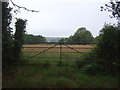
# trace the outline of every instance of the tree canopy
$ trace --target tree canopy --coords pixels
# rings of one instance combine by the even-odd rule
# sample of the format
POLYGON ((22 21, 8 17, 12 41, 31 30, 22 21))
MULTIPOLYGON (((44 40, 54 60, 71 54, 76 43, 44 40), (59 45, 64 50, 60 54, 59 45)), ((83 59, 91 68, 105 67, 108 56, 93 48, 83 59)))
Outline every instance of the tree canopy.
POLYGON ((2 63, 3 67, 5 64, 8 64, 14 59, 10 56, 12 56, 11 50, 12 52, 13 38, 12 40, 13 35, 11 34, 12 32, 12 28, 10 26, 12 18, 11 12, 12 8, 9 7, 9 3, 5 2, 2 2, 2 61, 3 59, 2 63), (8 59, 9 57, 9 61, 8 59))
POLYGON ((40 35, 27 34, 25 34, 24 44, 39 44, 43 42, 46 42, 46 38, 40 35))
POLYGON ((74 43, 89 43, 94 42, 94 37, 93 37, 91 32, 86 29, 85 27, 82 27, 80 28, 75 32, 73 36, 72 35, 68 38, 60 40, 59 42, 63 42, 74 43))
POLYGON ((100 43, 97 43, 97 46, 95 50, 95 56, 96 54, 98 59, 99 58, 96 62, 103 67, 104 67, 104 71, 107 72, 112 72, 110 73, 114 72, 112 71, 117 72, 117 68, 119 67, 120 61, 120 54, 119 56, 120 50, 120 31, 118 27, 110 25, 108 25, 104 27, 100 32, 100 37, 98 41, 100 43))
POLYGON ((20 54, 21 48, 23 44, 23 40, 26 26, 26 20, 19 19, 15 19, 17 20, 15 24, 16 30, 14 36, 12 32, 13 32, 12 27, 11 29, 10 25, 12 21, 13 17, 11 12, 13 8, 12 9, 9 5, 9 2, 2 2, 2 61, 3 69, 8 66, 17 62, 17 59, 20 59, 20 54))
POLYGON ((107 4, 105 4, 105 7, 101 6, 101 11, 103 11, 104 10, 112 13, 112 16, 110 15, 111 18, 116 18, 118 21, 118 25, 120 30, 120 1, 118 0, 112 0, 107 4))
POLYGON ((17 19, 16 23, 15 24, 16 30, 14 36, 14 43, 13 52, 13 56, 17 62, 20 58, 21 50, 22 46, 24 43, 24 35, 26 31, 25 32, 26 24, 27 20, 17 19))
POLYGON ((86 28, 82 27, 83 28, 79 28, 75 33, 72 38, 73 38, 73 42, 84 42, 82 43, 86 42, 84 43, 88 42, 87 43, 93 42, 93 38, 94 39, 90 31, 89 32, 86 28))

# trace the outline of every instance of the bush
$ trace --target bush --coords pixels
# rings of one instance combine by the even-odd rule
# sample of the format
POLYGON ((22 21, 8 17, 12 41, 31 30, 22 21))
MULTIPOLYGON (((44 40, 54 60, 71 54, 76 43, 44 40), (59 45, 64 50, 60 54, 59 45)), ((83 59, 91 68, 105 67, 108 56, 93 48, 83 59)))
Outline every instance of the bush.
POLYGON ((109 73, 113 74, 111 73, 115 72, 113 73, 117 72, 118 69, 117 68, 119 67, 120 59, 120 53, 119 55, 120 51, 120 31, 118 27, 110 25, 106 25, 100 32, 101 32, 100 35, 100 37, 98 41, 99 43, 97 44, 97 48, 95 50, 95 54, 96 54, 98 59, 96 63, 104 67, 104 70, 102 71, 109 73))
POLYGON ((100 73, 113 74, 113 75, 117 74, 120 64, 119 66, 120 62, 120 53, 119 55, 120 51, 120 29, 119 31, 118 27, 112 26, 106 26, 99 32, 101 32, 99 36, 98 42, 96 46, 96 48, 95 48, 90 52, 92 53, 85 54, 83 59, 82 61, 77 61, 77 65, 80 67, 81 64, 83 64, 82 70, 84 70, 88 73, 93 73, 91 74, 100 73))
POLYGON ((93 58, 89 55, 92 53, 86 53, 82 55, 81 54, 80 58, 75 60, 75 67, 78 69, 80 69, 87 64, 91 63, 92 59, 93 58))

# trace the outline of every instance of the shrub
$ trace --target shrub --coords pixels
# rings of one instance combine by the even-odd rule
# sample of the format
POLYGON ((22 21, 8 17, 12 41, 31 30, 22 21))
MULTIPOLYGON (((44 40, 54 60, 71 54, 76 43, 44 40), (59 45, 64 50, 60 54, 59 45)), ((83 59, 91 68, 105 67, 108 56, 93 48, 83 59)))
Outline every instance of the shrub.
POLYGON ((83 68, 82 69, 86 71, 88 73, 98 73, 103 72, 101 73, 111 74, 115 75, 118 71, 120 62, 120 57, 119 52, 120 54, 119 50, 120 52, 120 29, 119 31, 118 27, 112 26, 106 26, 99 32, 101 32, 99 37, 98 42, 96 46, 96 48, 95 48, 90 52, 92 53, 85 54, 83 59, 82 62, 79 62, 77 61, 79 65, 78 66, 82 64, 84 64, 83 68))

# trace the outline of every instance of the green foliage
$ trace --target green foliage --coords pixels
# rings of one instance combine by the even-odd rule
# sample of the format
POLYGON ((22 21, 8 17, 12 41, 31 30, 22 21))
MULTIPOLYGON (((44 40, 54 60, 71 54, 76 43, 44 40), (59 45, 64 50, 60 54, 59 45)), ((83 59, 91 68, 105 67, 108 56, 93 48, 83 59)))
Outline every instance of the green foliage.
POLYGON ((120 29, 119 31, 118 27, 109 25, 106 25, 100 32, 99 39, 98 37, 98 42, 96 46, 97 47, 93 49, 95 50, 90 51, 92 52, 85 55, 84 56, 83 60, 81 60, 87 63, 83 66, 83 68, 82 69, 86 71, 88 73, 94 74, 96 73, 100 73, 111 74, 116 75, 118 71, 118 70, 120 67, 120 54, 119 56, 120 50, 120 29))
POLYGON ((16 31, 14 35, 14 42, 13 55, 16 61, 20 59, 20 55, 22 46, 24 43, 24 37, 26 25, 27 20, 17 19, 17 22, 15 23, 16 31))
POLYGON ((13 59, 11 56, 12 56, 12 52, 11 54, 13 42, 12 36, 11 32, 12 34, 12 28, 10 26, 12 18, 11 12, 12 8, 9 7, 9 3, 5 2, 2 2, 2 61, 3 59, 2 64, 4 67, 6 64, 10 64, 13 59))
POLYGON ((58 41, 59 43, 63 43, 67 41, 65 40, 68 38, 63 38, 58 41))
POLYGON ((72 43, 73 41, 73 36, 71 35, 70 37, 66 39, 67 44, 68 43, 72 43))
POLYGON ((101 7, 101 11, 103 11, 104 10, 112 13, 113 17, 117 18, 119 21, 120 15, 120 7, 119 9, 120 5, 120 1, 118 0, 110 0, 112 1, 107 4, 105 4, 105 9, 102 5, 101 7))
POLYGON ((83 28, 79 28, 75 33, 72 37, 72 35, 68 38, 61 40, 59 41, 61 42, 74 43, 72 42, 79 43, 77 42, 87 43, 85 42, 89 43, 94 42, 94 38, 91 33, 91 32, 86 29, 87 28, 81 27, 83 28))
POLYGON ((87 53, 81 55, 80 59, 77 59, 75 64, 77 69, 79 69, 81 71, 85 72, 89 74, 93 74, 94 75, 99 73, 99 75, 102 71, 102 67, 97 64, 96 61, 97 59, 98 61, 98 59, 95 53, 95 52, 94 48, 91 52, 87 53))
POLYGON ((117 87, 117 83, 118 79, 117 80, 116 76, 106 75, 98 75, 100 74, 95 75, 91 75, 83 73, 77 70, 70 66, 61 67, 55 66, 56 67, 43 68, 45 67, 40 65, 39 67, 33 64, 31 65, 22 64, 22 65, 17 66, 13 74, 13 76, 10 75, 11 71, 5 75, 3 77, 3 88, 115 88, 117 87), (14 75, 14 79, 13 77, 14 75), (9 76, 9 80, 8 78, 9 76), (92 80, 92 84, 91 82, 92 80))
MULTIPOLYGON (((15 14, 15 11, 13 7, 12 9, 9 5, 9 2, 2 2, 2 62, 3 68, 4 70, 9 69, 9 67, 13 66, 14 63, 19 59, 20 59, 20 56, 21 48, 24 42, 24 36, 26 25, 26 21, 28 20, 17 19, 17 22, 15 24, 16 30, 14 35, 13 36, 12 29, 10 26, 12 19, 12 15, 11 11, 13 10, 15 14)), ((19 7, 19 6, 15 4, 11 1, 13 5, 19 8, 19 9, 22 8, 26 8, 24 7, 19 7)), ((33 12, 35 11, 33 10, 32 10, 33 12)))
POLYGON ((5 2, 3 2, 2 5, 2 58, 3 62, 2 60, 3 69, 5 69, 6 66, 6 69, 9 65, 10 67, 12 63, 13 64, 20 58, 20 54, 21 48, 23 44, 24 39, 23 38, 25 30, 24 30, 26 27, 26 20, 18 19, 17 20, 16 24, 15 22, 16 30, 14 36, 13 36, 12 32, 12 28, 10 26, 12 18, 12 16, 11 12, 12 8, 9 7, 9 3, 5 2))
POLYGON ((29 34, 25 34, 24 44, 39 44, 43 42, 47 42, 46 41, 45 37, 44 37, 40 35, 35 35, 29 34))
POLYGON ((96 37, 95 38, 95 42, 96 44, 100 42, 99 41, 101 37, 101 35, 100 35, 96 37))
POLYGON ((100 31, 101 33, 100 32, 101 38, 99 39, 99 43, 97 44, 96 53, 100 59, 104 59, 100 61, 98 61, 96 62, 102 64, 105 68, 103 68, 107 71, 116 71, 120 63, 120 54, 119 56, 120 50, 120 29, 119 31, 118 27, 113 26, 109 25, 107 26, 106 26, 100 31))
POLYGON ((94 39, 90 31, 89 32, 86 28, 82 27, 83 28, 79 28, 76 32, 73 37, 73 41, 76 42, 84 42, 82 43, 87 42, 89 42, 87 43, 92 42, 93 42, 93 38, 94 39))
POLYGON ((84 70, 80 68, 84 68, 82 67, 92 64, 94 62, 95 56, 93 53, 93 51, 90 51, 92 52, 82 54, 79 59, 76 59, 75 64, 76 68, 79 69, 80 69, 84 71, 85 69, 84 70))
POLYGON ((101 11, 104 11, 102 10, 107 11, 112 13, 112 16, 110 15, 111 18, 116 18, 116 19, 118 22, 117 21, 119 29, 120 29, 120 1, 118 0, 112 0, 107 4, 105 4, 105 7, 101 6, 101 11))

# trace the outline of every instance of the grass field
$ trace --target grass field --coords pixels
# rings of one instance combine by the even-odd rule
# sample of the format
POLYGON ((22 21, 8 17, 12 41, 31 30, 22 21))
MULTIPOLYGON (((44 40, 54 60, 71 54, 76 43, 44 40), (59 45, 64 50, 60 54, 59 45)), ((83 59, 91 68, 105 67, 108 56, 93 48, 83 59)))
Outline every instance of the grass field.
POLYGON ((3 88, 117 88, 118 79, 114 76, 106 75, 92 75, 86 74, 76 69, 71 66, 64 66, 60 67, 56 66, 45 66, 45 64, 31 64, 33 65, 27 64, 21 64, 23 65, 19 65, 13 70, 12 68, 12 71, 9 71, 3 75, 3 88))
POLYGON ((53 63, 59 62, 60 60, 62 60, 62 62, 64 62, 64 63, 73 63, 78 58, 79 59, 82 54, 81 53, 83 53, 83 52, 89 52, 94 47, 94 45, 67 45, 67 46, 63 45, 61 46, 61 50, 60 50, 60 45, 55 46, 54 48, 51 48, 51 47, 53 47, 54 45, 25 45, 23 46, 24 48, 22 49, 22 52, 23 52, 23 57, 24 57, 24 59, 29 59, 30 61, 32 61, 32 64, 34 62, 37 61, 37 62, 46 62, 46 61, 52 62, 53 63), (37 55, 36 57, 29 59, 29 57, 36 55, 37 53, 40 53, 39 55, 37 55), (43 53, 40 53, 40 52, 43 52, 43 53), (49 49, 50 47, 51 49, 49 49), (60 53, 60 51, 62 52, 60 53), (44 51, 46 51, 44 52, 44 51), (48 50, 47 50, 48 49, 48 50))
MULTIPOLYGON (((54 51, 56 53, 46 53, 46 52, 39 55, 34 58, 27 60, 25 60, 27 58, 32 56, 37 53, 45 50, 46 48, 25 48, 21 51, 23 52, 22 57, 26 62, 22 62, 12 69, 8 71, 3 73, 3 88, 117 88, 118 84, 118 80, 117 76, 106 75, 102 74, 104 75, 95 74, 97 75, 91 75, 87 74, 79 69, 77 69, 74 62, 70 62, 71 59, 67 58, 62 58, 62 66, 59 66, 58 64, 60 60, 59 55, 60 57, 59 48, 53 48, 55 49, 47 52, 52 52, 54 51), (46 57, 57 57, 58 55, 58 58, 38 58, 43 56, 46 57), (56 59, 57 63, 53 65, 56 59)), ((62 57, 79 57, 82 55, 79 53, 62 53, 62 57)), ((54 45, 24 45, 24 47, 51 47, 54 45)), ((92 45, 69 45, 69 46, 74 48, 77 47, 85 48, 86 47, 95 47, 92 45)), ((62 48, 62 51, 69 52, 71 52, 72 49, 64 48, 62 48), (69 50, 66 50, 67 49, 69 50)), ((89 52, 92 49, 83 49, 83 51, 89 52)), ((74 61, 77 59, 73 58, 72 60, 74 61)), ((60 46, 56 46, 56 47, 60 47, 60 46)), ((77 49, 75 50, 79 50, 81 49, 77 49)), ((64 46, 62 46, 62 47, 66 47, 64 46)))

